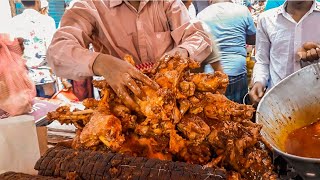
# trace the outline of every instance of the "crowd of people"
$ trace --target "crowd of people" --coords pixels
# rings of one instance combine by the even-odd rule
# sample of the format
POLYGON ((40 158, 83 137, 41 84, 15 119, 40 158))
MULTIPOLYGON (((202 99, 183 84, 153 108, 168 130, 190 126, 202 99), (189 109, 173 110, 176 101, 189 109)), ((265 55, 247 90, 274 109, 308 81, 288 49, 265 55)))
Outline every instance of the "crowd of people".
POLYGON ((224 0, 192 1, 171 0, 161 1, 125 1, 72 1, 61 19, 60 26, 57 30, 54 21, 48 14, 49 8, 47 0, 21 0, 25 9, 22 14, 16 16, 9 20, 10 34, 15 37, 23 38, 24 51, 23 56, 25 60, 29 75, 36 87, 37 96, 50 98, 59 90, 57 82, 61 83, 64 89, 77 85, 86 90, 86 95, 77 94, 83 99, 92 95, 92 88, 90 89, 90 80, 92 76, 103 76, 117 94, 133 108, 137 106, 130 97, 128 90, 140 97, 142 92, 132 79, 137 79, 152 87, 157 88, 157 84, 128 63, 122 60, 126 54, 131 54, 136 64, 154 63, 165 55, 171 55, 177 52, 184 57, 189 57, 203 64, 203 72, 210 73, 221 70, 229 76, 229 85, 225 96, 236 102, 241 103, 248 92, 252 104, 257 105, 266 91, 288 76, 306 65, 305 61, 314 61, 320 58, 320 26, 318 22, 320 18, 320 4, 314 0, 307 1, 287 0, 258 0, 252 3, 248 1, 224 0), (252 86, 248 85, 246 62, 248 45, 253 45, 255 49, 255 66, 253 71, 252 86))

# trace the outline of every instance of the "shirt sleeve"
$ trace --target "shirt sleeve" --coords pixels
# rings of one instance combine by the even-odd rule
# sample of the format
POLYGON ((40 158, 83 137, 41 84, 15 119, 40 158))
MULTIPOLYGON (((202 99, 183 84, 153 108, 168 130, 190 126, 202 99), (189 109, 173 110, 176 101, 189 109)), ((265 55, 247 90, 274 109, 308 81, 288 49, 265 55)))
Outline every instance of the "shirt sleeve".
POLYGON ((62 19, 60 28, 55 34, 47 52, 47 60, 56 75, 60 77, 77 80, 85 78, 89 76, 93 76, 92 66, 95 60, 100 53, 92 52, 88 49, 89 45, 92 41, 92 36, 95 23, 95 18, 94 16, 97 12, 89 5, 87 1, 83 1, 79 2, 76 2, 73 8, 69 10, 68 9, 62 19))
POLYGON ((260 19, 258 23, 257 29, 256 40, 256 53, 257 51, 255 58, 256 58, 256 62, 253 71, 253 82, 261 82, 266 87, 269 79, 270 55, 270 51, 271 43, 269 39, 269 37, 266 32, 266 28, 264 21, 264 19, 260 19))
POLYGON ((201 22, 197 20, 191 20, 188 14, 188 11, 184 5, 180 0, 174 0, 170 1, 166 1, 166 3, 170 3, 169 7, 166 13, 170 26, 171 31, 171 35, 177 47, 186 49, 188 51, 190 58, 195 60, 201 62, 207 58, 212 51, 211 47, 212 43, 210 37, 204 30, 201 22))
POLYGON ((256 28, 254 22, 254 21, 251 14, 248 9, 246 9, 247 13, 247 18, 246 22, 247 20, 247 25, 246 34, 249 35, 255 35, 256 33, 256 28))

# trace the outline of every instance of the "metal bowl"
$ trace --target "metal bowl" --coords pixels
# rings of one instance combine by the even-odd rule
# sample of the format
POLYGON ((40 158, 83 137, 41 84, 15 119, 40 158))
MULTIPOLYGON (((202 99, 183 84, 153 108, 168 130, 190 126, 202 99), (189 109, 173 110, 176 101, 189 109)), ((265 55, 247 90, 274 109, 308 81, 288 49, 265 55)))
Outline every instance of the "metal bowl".
POLYGON ((306 67, 296 72, 283 80, 278 84, 269 90, 262 99, 257 109, 256 122, 263 125, 261 133, 264 138, 272 147, 276 154, 280 155, 287 160, 289 164, 291 164, 300 176, 305 179, 320 179, 320 158, 310 158, 302 157, 286 153, 284 149, 284 142, 288 134, 294 130, 312 123, 318 118, 320 117, 320 81, 319 64, 315 64, 306 67))

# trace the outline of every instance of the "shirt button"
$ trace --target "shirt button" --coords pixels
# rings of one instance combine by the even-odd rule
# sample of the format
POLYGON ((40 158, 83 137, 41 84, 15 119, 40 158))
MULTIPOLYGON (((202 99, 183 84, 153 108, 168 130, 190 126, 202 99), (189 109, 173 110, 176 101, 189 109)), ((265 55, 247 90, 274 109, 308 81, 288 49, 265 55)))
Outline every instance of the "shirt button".
POLYGON ((141 21, 137 20, 136 25, 137 23, 137 27, 139 30, 142 29, 142 25, 141 21))

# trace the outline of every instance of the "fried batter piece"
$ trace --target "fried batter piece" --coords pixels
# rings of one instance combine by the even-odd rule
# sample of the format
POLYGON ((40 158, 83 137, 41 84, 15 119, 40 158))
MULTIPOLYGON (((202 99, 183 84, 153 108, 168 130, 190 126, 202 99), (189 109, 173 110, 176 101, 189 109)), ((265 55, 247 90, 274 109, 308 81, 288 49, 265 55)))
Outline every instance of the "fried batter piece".
MULTIPOLYGON (((114 152, 143 157, 182 161, 194 164, 200 164, 209 167, 222 167, 229 171, 230 179, 273 179, 274 175, 271 160, 266 150, 259 147, 261 126, 251 122, 254 110, 251 106, 238 104, 229 100, 223 95, 228 84, 228 75, 216 71, 214 74, 190 73, 190 69, 199 68, 199 63, 187 58, 181 58, 178 54, 174 56, 167 56, 159 61, 147 75, 153 80, 159 84, 160 88, 155 90, 139 81, 135 81, 145 96, 141 99, 131 93, 132 98, 138 105, 140 109, 130 110, 105 81, 93 81, 94 86, 101 90, 102 100, 87 99, 83 103, 86 108, 84 111, 78 111, 70 112, 70 108, 62 107, 48 114, 49 120, 56 120, 68 124, 75 124, 78 129, 72 147, 76 149, 91 149, 99 151, 114 152)), ((134 65, 132 57, 126 55, 125 60, 134 65)))

